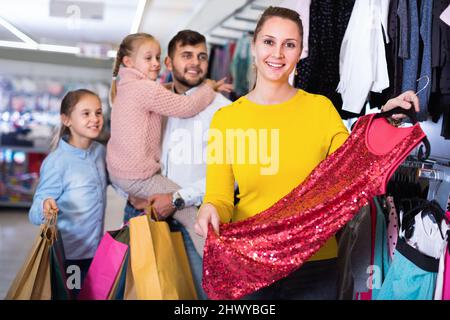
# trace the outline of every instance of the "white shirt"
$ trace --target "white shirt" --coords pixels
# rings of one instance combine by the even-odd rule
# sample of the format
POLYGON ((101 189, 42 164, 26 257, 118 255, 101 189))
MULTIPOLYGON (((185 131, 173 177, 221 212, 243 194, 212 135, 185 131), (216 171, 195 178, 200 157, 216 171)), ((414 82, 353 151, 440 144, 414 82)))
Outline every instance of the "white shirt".
POLYGON ((389 78, 385 53, 385 45, 383 37, 383 29, 385 38, 389 42, 387 32, 387 28, 389 8, 389 0, 356 0, 353 9, 340 49, 340 81, 337 90, 342 95, 343 103, 342 109, 348 111, 355 113, 360 113, 365 103, 369 91, 380 92, 389 86, 389 78))
MULTIPOLYGON (((206 150, 208 138, 208 130, 213 116, 216 111, 222 107, 233 103, 222 95, 218 93, 212 103, 204 110, 198 114, 190 118, 168 118, 163 137, 162 151, 160 163, 162 175, 177 183, 181 188, 178 192, 185 202, 185 206, 199 206, 202 202, 205 193, 206 185, 206 150)), ((188 95, 192 94, 197 88, 193 88, 184 93, 188 95)))
POLYGON ((440 16, 440 19, 445 23, 450 26, 450 4, 442 13, 440 16))
MULTIPOLYGON (((442 220, 440 229, 433 216, 427 214, 422 218, 422 212, 415 215, 414 231, 411 238, 407 239, 407 243, 425 255, 438 259, 441 257, 447 246, 447 232, 449 228, 445 220, 442 220)), ((404 237, 404 230, 399 235, 400 237, 404 237)), ((403 212, 401 212, 401 222, 403 218, 403 212)))

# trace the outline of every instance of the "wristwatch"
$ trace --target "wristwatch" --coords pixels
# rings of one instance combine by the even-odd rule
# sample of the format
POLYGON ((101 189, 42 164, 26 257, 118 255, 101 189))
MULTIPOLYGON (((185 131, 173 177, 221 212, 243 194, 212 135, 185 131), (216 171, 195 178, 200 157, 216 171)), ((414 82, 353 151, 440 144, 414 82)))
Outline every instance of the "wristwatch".
POLYGON ((172 196, 172 203, 174 207, 178 210, 182 210, 185 206, 185 202, 184 200, 179 193, 180 192, 174 192, 172 196))

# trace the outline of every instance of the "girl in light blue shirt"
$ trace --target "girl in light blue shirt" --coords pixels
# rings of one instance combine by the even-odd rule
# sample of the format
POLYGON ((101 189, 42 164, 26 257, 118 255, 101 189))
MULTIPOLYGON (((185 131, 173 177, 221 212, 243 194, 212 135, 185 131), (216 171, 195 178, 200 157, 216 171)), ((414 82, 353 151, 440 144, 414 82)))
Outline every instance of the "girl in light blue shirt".
POLYGON ((106 200, 107 175, 105 165, 105 147, 93 140, 99 136, 103 126, 103 118, 101 102, 97 94, 85 89, 80 89, 66 94, 62 101, 60 113, 62 122, 56 148, 45 158, 40 170, 40 179, 29 214, 29 218, 32 223, 38 225, 44 223, 45 219, 57 214, 57 227, 60 232, 64 247, 66 259, 66 271, 68 266, 77 265, 80 269, 82 283, 103 234, 104 216, 106 200))

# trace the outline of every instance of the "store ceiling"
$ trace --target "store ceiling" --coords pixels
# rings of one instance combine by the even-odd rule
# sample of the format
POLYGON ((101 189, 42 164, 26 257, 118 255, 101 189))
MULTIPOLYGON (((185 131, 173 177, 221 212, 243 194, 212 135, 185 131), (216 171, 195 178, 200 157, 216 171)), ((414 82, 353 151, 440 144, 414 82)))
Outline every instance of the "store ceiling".
MULTIPOLYGON (((80 0, 75 1, 63 0, 23 0, 5 1, 1 0, 0 5, 0 47, 13 45, 25 49, 37 49, 46 51, 59 50, 94 57, 106 57, 108 50, 115 49, 125 35, 137 30, 150 33, 160 40, 164 49, 169 40, 178 30, 189 28, 208 34, 213 32, 225 39, 228 35, 232 38, 240 35, 234 29, 220 30, 220 22, 232 23, 222 21, 244 6, 275 5, 281 1, 215 0, 80 0), (61 49, 53 46, 67 46, 61 49), (78 48, 82 48, 80 53, 78 48), (75 52, 70 51, 75 48, 75 52)), ((248 21, 238 21, 233 23, 240 28, 245 22, 248 28, 252 28, 254 24, 248 21)), ((255 19, 261 11, 255 10, 248 10, 242 14, 253 15, 255 19)))

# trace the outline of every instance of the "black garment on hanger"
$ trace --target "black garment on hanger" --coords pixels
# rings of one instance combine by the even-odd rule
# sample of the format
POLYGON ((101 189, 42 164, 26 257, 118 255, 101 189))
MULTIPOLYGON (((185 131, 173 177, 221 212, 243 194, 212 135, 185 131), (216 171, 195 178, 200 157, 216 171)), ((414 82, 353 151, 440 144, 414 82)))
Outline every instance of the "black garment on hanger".
POLYGON ((354 6, 354 0, 313 0, 310 6, 310 20, 308 45, 309 49, 308 57, 301 60, 297 65, 297 75, 294 79, 294 85, 308 92, 323 95, 329 98, 340 114, 345 119, 357 116, 353 113, 342 111, 342 99, 340 94, 336 90, 340 79, 339 70, 339 60, 341 44, 354 6))
POLYGON ((439 17, 444 10, 450 5, 450 0, 434 0, 433 5, 432 36, 432 87, 429 105, 429 109, 433 122, 437 123, 442 114, 443 120, 441 134, 445 139, 450 139, 450 27, 442 21, 439 17))
POLYGON ((432 92, 439 92, 442 94, 450 94, 450 27, 439 18, 441 14, 450 4, 450 0, 434 0, 433 3, 432 36, 432 65, 433 71, 432 92))
POLYGON ((436 123, 438 122, 441 116, 443 116, 443 120, 441 132, 441 136, 446 139, 450 139, 450 94, 444 94, 432 92, 430 98, 429 107, 430 113, 432 117, 432 121, 436 123))
POLYGON ((215 48, 219 45, 212 44, 214 45, 211 45, 209 53, 208 65, 209 65, 207 73, 206 78, 211 79, 212 69, 213 64, 216 58, 215 55, 215 48))

